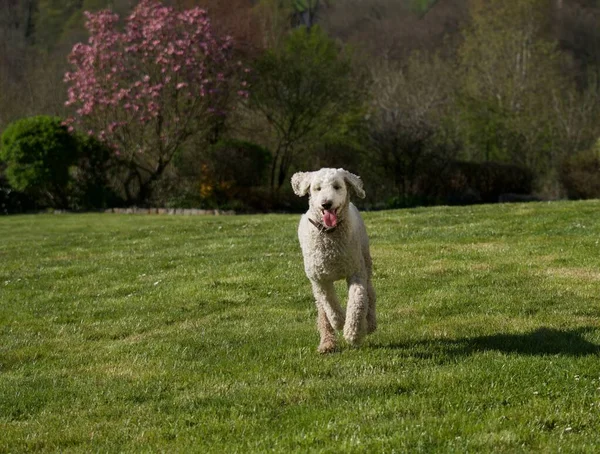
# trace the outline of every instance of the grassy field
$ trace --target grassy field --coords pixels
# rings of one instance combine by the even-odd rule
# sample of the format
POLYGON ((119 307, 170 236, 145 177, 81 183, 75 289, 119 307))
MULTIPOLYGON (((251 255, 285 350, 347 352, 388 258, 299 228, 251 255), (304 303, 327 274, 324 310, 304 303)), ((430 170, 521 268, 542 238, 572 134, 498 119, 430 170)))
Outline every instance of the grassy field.
POLYGON ((600 201, 401 210, 365 213, 375 267, 374 283, 379 297, 379 330, 359 349, 342 348, 338 354, 319 356, 315 309, 296 237, 298 215, 203 217, 84 214, 0 217, 0 452, 47 451, 76 452, 199 452, 204 453, 291 452, 599 452, 600 443, 600 201))

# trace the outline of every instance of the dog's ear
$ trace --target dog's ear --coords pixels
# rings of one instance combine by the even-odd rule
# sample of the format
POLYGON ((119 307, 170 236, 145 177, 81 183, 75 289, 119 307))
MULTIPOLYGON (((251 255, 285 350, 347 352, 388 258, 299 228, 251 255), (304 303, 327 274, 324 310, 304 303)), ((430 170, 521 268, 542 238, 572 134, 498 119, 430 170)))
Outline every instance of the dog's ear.
POLYGON ((313 172, 297 172, 292 176, 291 180, 291 184, 295 194, 301 197, 307 194, 311 184, 313 172))
POLYGON ((363 188, 363 183, 360 177, 347 171, 343 169, 337 169, 344 175, 344 179, 346 183, 353 191, 359 198, 365 198, 365 192, 363 188))

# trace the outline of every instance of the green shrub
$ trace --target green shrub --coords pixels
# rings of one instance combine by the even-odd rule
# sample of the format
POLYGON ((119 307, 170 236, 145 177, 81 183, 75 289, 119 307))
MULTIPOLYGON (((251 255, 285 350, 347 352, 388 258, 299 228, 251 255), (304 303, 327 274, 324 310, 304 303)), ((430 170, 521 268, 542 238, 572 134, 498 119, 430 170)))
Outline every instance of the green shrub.
POLYGON ((6 214, 21 213, 35 210, 37 208, 35 202, 25 194, 16 190, 10 186, 4 174, 4 166, 0 162, 0 214, 6 214))
POLYGON ((498 202, 500 196, 505 193, 528 194, 533 190, 534 175, 531 171, 516 165, 492 162, 474 163, 456 162, 457 171, 465 177, 467 188, 479 195, 483 203, 493 203, 498 202))
POLYGON ((271 156, 269 151, 251 142, 230 139, 219 141, 208 148, 203 142, 196 147, 187 147, 180 150, 175 156, 170 167, 156 184, 150 204, 175 208, 230 209, 253 212, 270 210, 268 193, 263 192, 268 180, 268 172, 271 156))
POLYGON ((266 184, 268 171, 271 161, 271 155, 268 150, 254 143, 237 140, 224 140, 218 142, 209 149, 206 160, 201 168, 200 183, 200 194, 206 203, 221 207, 230 206, 234 201, 238 209, 245 205, 250 209, 263 209, 262 205, 264 202, 258 188, 266 184))
POLYGON ((250 142, 238 140, 222 140, 211 147, 209 154, 209 170, 216 181, 221 183, 226 182, 232 182, 233 185, 239 188, 255 187, 266 183, 267 171, 271 162, 271 155, 268 150, 256 144, 250 142))
POLYGON ((340 141, 328 141, 318 145, 305 159, 300 160, 296 167, 299 171, 303 171, 307 169, 317 169, 322 167, 341 168, 359 173, 365 180, 367 177, 366 160, 372 161, 372 157, 366 156, 363 150, 357 145, 350 142, 348 143, 340 141))
POLYGON ((78 154, 77 141, 61 123, 60 118, 45 116, 38 116, 21 119, 10 124, 5 130, 0 138, 0 159, 5 162, 6 168, 5 175, 12 188, 32 196, 44 206, 49 206, 57 208, 67 208, 69 188, 71 181, 70 168, 75 165, 78 154))
POLYGON ((112 188, 111 180, 115 179, 119 164, 112 149, 92 136, 75 134, 78 150, 76 165, 72 170, 73 184, 70 203, 72 208, 82 210, 100 209, 110 207, 121 206, 123 201, 112 188))
POLYGON ((600 143, 593 148, 576 154, 564 160, 560 169, 559 175, 561 183, 567 192, 567 196, 571 199, 577 199, 600 198, 600 143))
POLYGON ((419 182, 420 194, 430 200, 451 205, 481 203, 497 203, 503 194, 529 194, 533 191, 534 179, 534 174, 528 169, 516 165, 491 162, 481 162, 451 161, 442 167, 431 167, 419 182))
POLYGON ((111 188, 111 180, 114 176, 118 163, 111 149, 93 137, 69 131, 58 117, 39 116, 21 119, 9 125, 0 138, 0 160, 4 161, 3 170, 5 181, 3 188, 4 212, 15 212, 37 208, 51 207, 64 209, 87 210, 120 205, 121 200, 111 188))

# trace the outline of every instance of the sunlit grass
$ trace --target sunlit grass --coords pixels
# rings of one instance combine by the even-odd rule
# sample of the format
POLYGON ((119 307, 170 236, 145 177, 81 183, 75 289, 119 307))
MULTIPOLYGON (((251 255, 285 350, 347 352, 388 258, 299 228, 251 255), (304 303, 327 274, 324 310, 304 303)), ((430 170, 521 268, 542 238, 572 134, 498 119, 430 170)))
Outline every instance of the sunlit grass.
POLYGON ((600 434, 600 201, 421 209, 365 213, 375 265, 374 281, 379 297, 379 329, 362 347, 327 356, 317 355, 316 314, 296 237, 297 215, 202 217, 118 215, 47 215, 0 217, 0 452, 43 451, 290 452, 504 452, 539 451, 598 452, 600 434))

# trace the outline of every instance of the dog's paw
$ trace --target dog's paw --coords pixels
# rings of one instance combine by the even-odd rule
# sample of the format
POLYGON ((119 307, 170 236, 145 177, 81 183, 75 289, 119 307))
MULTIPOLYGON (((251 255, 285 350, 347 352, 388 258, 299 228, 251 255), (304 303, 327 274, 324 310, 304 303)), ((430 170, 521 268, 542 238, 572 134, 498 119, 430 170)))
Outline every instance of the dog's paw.
POLYGON ((357 332, 349 330, 345 329, 347 330, 344 330, 344 337, 346 341, 350 347, 355 347, 355 348, 360 346, 364 338, 364 336, 363 332, 357 332))
POLYGON ((374 320, 368 320, 367 323, 367 334, 370 334, 376 331, 377 329, 377 322, 374 320))
POLYGON ((317 350, 319 353, 324 354, 332 353, 336 351, 336 344, 333 342, 322 342, 319 346, 317 350))

